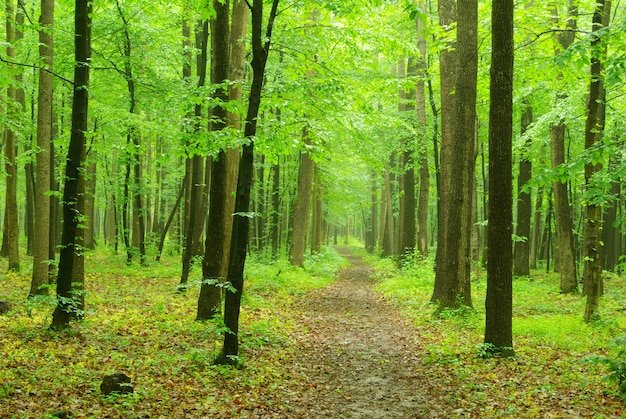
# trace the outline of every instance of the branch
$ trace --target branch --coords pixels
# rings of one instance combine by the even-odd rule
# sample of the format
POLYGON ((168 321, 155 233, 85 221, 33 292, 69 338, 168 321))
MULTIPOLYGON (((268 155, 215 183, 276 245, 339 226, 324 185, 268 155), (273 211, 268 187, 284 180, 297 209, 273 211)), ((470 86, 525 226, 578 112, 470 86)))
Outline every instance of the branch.
POLYGON ((526 42, 515 48, 515 50, 519 49, 524 48, 535 42, 540 38, 546 35, 565 32, 572 32, 577 33, 588 34, 589 32, 581 30, 575 29, 551 29, 539 33, 534 35, 534 38, 529 40, 526 42))
POLYGON ((4 58, 0 56, 0 61, 7 64, 36 69, 38 70, 42 70, 63 81, 69 84, 74 84, 74 82, 48 69, 38 65, 29 64, 11 61, 4 58))

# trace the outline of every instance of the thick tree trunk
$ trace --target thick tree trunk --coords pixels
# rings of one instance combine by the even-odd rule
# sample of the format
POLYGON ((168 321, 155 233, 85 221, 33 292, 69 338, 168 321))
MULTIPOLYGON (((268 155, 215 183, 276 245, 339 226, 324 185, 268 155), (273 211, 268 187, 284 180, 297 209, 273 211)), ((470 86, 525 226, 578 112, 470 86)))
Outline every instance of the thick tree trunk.
MULTIPOLYGON (((451 70, 451 75, 456 74, 454 113, 453 128, 452 137, 442 137, 442 154, 441 168, 442 172, 441 211, 443 215, 440 220, 438 245, 443 247, 442 251, 437 253, 436 277, 435 291, 441 291, 440 295, 433 294, 432 301, 437 301, 441 308, 458 306, 460 304, 471 306, 470 277, 471 262, 470 257, 472 190, 474 185, 476 105, 477 55, 477 4, 475 0, 463 0, 458 2, 458 15, 456 48, 458 56, 457 66, 451 70), (458 63, 462 63, 463 71, 458 67, 458 63)), ((442 67, 442 78, 445 73, 442 67)))
POLYGON ((487 231, 487 244, 489 255, 487 269, 487 289, 485 303, 486 317, 484 343, 490 346, 485 348, 488 353, 507 357, 514 355, 512 339, 512 194, 512 140, 513 110, 513 61, 514 57, 513 38, 513 14, 514 6, 512 0, 494 0, 492 7, 492 46, 490 78, 489 147, 489 174, 490 178, 489 203, 489 225, 487 231))
MULTIPOLYGON (((459 243, 449 243, 446 237, 447 228, 450 215, 449 210, 452 206, 451 202, 452 173, 455 168, 453 152, 455 143, 454 134, 457 95, 454 93, 458 68, 458 51, 453 42, 441 50, 439 59, 440 71, 441 119, 441 147, 439 159, 437 190, 438 198, 438 222, 436 260, 436 273, 433 294, 431 298, 431 302, 439 302, 445 297, 448 279, 443 267, 449 264, 451 269, 456 269, 457 261, 452 253, 453 249, 459 243)), ((439 23, 445 31, 450 31, 457 19, 456 0, 440 0, 438 4, 439 23)), ((435 150, 439 149, 435 141, 435 150)))
MULTIPOLYGON (((227 150, 223 150, 212 160, 209 210, 206 236, 205 251, 202 267, 202 284, 198 300, 196 320, 205 320, 213 317, 221 312, 221 289, 220 285, 225 280, 222 276, 223 272, 224 250, 226 241, 226 226, 228 219, 224 217, 228 195, 228 154, 227 150)), ((213 6, 216 12, 215 17, 210 21, 211 33, 221 35, 211 37, 212 49, 211 83, 215 85, 222 84, 229 76, 229 32, 230 6, 229 1, 214 0, 213 6)), ((212 120, 210 127, 212 131, 219 131, 225 129, 228 124, 228 113, 225 107, 217 106, 212 111, 212 120)), ((218 88, 214 94, 214 98, 219 99, 220 103, 228 102, 228 88, 218 88)))
MULTIPOLYGON (((525 189, 528 182, 530 181, 532 173, 532 163, 525 150, 520 156, 518 180, 517 185, 517 222, 516 233, 517 239, 514 245, 514 275, 521 276, 526 276, 530 274, 530 229, 532 210, 531 196, 530 191, 525 189)), ((532 108, 530 104, 526 102, 526 107, 521 119, 521 133, 525 133, 528 127, 532 122, 532 108)), ((527 150, 530 147, 531 139, 527 139, 525 146, 527 150)))
POLYGON ((53 91, 53 55, 54 47, 53 40, 54 0, 41 0, 41 8, 39 38, 39 54, 46 67, 39 70, 37 129, 37 146, 39 150, 36 156, 34 229, 38 233, 33 248, 33 269, 29 296, 48 293, 48 289, 42 286, 49 283, 50 208, 51 200, 48 194, 51 180, 50 151, 52 143, 53 91))
POLYGON ((85 137, 88 127, 88 94, 91 47, 91 36, 90 31, 92 2, 85 0, 76 0, 75 7, 75 53, 74 86, 72 108, 72 127, 66 163, 65 184, 63 195, 63 230, 57 281, 57 305, 53 313, 51 328, 55 330, 68 329, 72 311, 76 310, 76 303, 72 290, 72 281, 74 277, 74 268, 76 252, 81 251, 76 246, 76 239, 78 231, 79 218, 76 213, 77 209, 79 179, 82 175, 81 168, 85 145, 85 137))

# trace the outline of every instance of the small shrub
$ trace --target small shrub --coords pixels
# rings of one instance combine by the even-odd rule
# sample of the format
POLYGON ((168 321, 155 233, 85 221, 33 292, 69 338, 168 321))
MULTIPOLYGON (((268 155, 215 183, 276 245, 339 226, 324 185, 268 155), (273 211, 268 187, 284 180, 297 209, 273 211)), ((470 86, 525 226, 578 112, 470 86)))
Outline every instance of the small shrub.
POLYGON ((616 351, 616 355, 613 357, 595 356, 586 359, 588 361, 596 365, 605 365, 609 372, 609 373, 605 378, 605 380, 616 383, 621 398, 626 402, 626 335, 624 335, 615 339, 615 340, 613 345, 616 351))

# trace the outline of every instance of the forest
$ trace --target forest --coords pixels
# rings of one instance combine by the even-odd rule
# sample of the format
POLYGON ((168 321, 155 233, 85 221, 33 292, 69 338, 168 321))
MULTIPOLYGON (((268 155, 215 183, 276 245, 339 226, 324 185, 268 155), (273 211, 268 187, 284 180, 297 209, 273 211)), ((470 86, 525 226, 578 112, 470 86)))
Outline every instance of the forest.
POLYGON ((622 192, 626 170, 626 8, 618 1, 557 0, 515 3, 511 0, 321 0, 96 0, 5 0, 0 56, 0 149, 4 170, 0 172, 0 417, 595 417, 623 417, 626 398, 626 211, 622 192))

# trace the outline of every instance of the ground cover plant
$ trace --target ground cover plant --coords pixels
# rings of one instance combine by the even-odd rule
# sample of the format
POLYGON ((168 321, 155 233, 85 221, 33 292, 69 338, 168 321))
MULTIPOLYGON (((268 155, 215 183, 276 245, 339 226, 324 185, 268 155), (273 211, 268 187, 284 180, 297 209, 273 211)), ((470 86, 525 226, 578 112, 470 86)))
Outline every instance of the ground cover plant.
POLYGON ((380 281, 377 287, 386 297, 400 306, 412 319, 420 331, 424 359, 435 368, 449 381, 449 385, 459 387, 454 396, 459 407, 458 413, 479 412, 477 417, 582 417, 605 418, 626 417, 618 386, 613 379, 616 374, 610 367, 624 357, 623 347, 617 346, 626 332, 626 319, 624 312, 626 297, 625 278, 614 275, 607 276, 602 304, 602 317, 597 322, 585 323, 583 319, 585 300, 578 294, 559 294, 557 274, 534 270, 531 276, 515 278, 513 286, 514 303, 513 324, 515 358, 506 360, 494 358, 480 359, 486 352, 482 342, 484 327, 485 272, 476 268, 472 278, 473 309, 465 307, 435 315, 435 306, 429 303, 434 281, 433 260, 428 260, 407 264, 401 270, 389 259, 370 259, 376 266, 380 281))
POLYGON ((48 329, 55 302, 54 297, 38 297, 26 301, 31 272, 6 273, 6 266, 0 266, 2 289, 1 299, 11 301, 12 310, 0 318, 0 418, 40 418, 57 411, 71 411, 74 417, 226 417, 250 406, 262 406, 285 379, 281 365, 283 358, 289 356, 290 305, 296 296, 329 283, 343 262, 331 249, 306 262, 307 269, 295 268, 285 261, 262 263, 251 258, 247 267, 247 286, 241 320, 243 369, 213 366, 212 361, 220 347, 222 328, 219 323, 200 323, 194 321, 199 284, 191 284, 184 293, 175 292, 181 268, 178 256, 168 257, 145 268, 125 266, 123 255, 114 256, 108 251, 90 252, 86 262, 86 314, 83 321, 75 324, 70 332, 56 333, 48 329), (121 371, 131 377, 136 391, 132 395, 101 397, 99 387, 103 375, 121 371))

